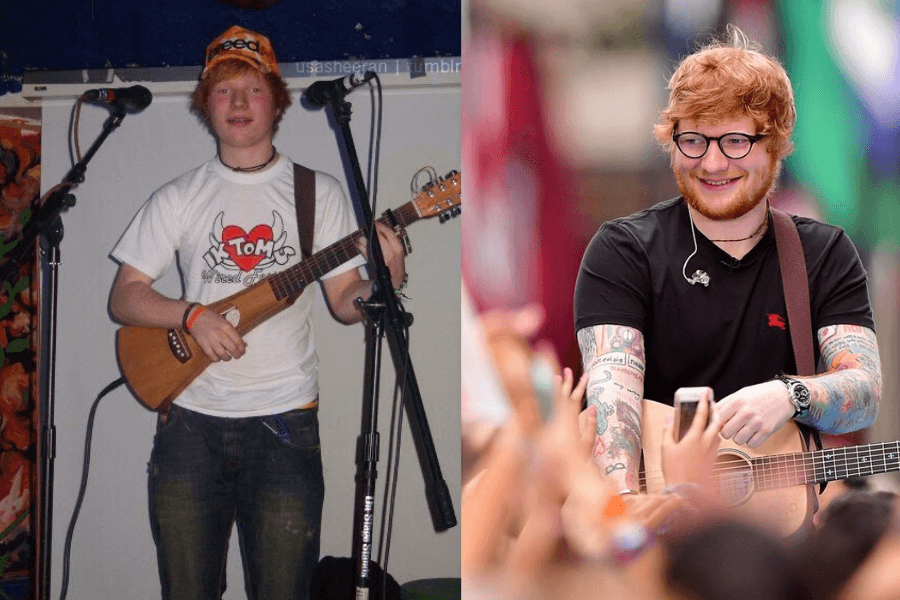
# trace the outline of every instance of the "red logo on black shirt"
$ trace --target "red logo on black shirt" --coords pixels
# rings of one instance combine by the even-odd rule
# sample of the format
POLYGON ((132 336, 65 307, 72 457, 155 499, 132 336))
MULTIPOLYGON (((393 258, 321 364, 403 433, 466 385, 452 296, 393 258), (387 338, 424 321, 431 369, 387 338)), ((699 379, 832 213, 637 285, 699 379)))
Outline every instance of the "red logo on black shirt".
POLYGON ((775 313, 768 313, 768 327, 777 327, 783 330, 787 329, 786 328, 786 323, 783 317, 775 313))

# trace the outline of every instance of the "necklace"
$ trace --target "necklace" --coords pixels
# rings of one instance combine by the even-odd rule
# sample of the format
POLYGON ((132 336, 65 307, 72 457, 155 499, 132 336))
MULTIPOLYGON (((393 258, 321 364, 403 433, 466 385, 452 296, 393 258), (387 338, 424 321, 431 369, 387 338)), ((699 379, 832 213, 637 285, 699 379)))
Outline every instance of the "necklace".
POLYGON ((264 163, 250 167, 232 167, 223 161, 220 154, 216 154, 222 164, 234 172, 253 172, 261 170, 268 166, 276 158, 277 151, 273 144, 271 156, 264 163))
POLYGON ((710 239, 710 241, 715 242, 734 242, 745 241, 751 239, 755 237, 759 234, 767 227, 768 223, 768 213, 767 211, 766 216, 757 229, 750 235, 746 237, 734 239, 710 239))

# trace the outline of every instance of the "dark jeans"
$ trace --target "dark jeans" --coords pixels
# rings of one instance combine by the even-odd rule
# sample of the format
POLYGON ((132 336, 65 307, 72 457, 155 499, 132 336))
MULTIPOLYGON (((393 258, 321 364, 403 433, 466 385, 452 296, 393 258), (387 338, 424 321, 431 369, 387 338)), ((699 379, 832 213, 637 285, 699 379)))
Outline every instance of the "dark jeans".
POLYGON ((306 600, 310 581, 318 560, 320 524, 324 490, 316 409, 298 410, 272 416, 234 419, 207 416, 172 405, 168 414, 159 418, 149 469, 149 508, 164 600, 218 600, 224 590, 227 548, 233 524, 237 523, 247 594, 249 600, 306 600))

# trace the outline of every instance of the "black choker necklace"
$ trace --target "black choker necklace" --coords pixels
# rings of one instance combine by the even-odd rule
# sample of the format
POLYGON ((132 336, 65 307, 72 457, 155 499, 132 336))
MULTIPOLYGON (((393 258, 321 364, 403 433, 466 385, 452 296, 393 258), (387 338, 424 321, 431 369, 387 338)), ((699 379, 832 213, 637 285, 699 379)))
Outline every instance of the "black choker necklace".
POLYGON ((710 239, 710 241, 715 242, 736 242, 743 241, 751 239, 755 237, 763 231, 766 227, 768 223, 768 214, 766 217, 757 229, 750 235, 746 237, 735 239, 710 239))
POLYGON ((255 172, 263 169, 273 162, 276 156, 277 152, 276 148, 273 146, 271 155, 265 163, 250 167, 233 167, 225 163, 222 159, 220 154, 217 155, 221 163, 226 167, 235 172, 255 172))

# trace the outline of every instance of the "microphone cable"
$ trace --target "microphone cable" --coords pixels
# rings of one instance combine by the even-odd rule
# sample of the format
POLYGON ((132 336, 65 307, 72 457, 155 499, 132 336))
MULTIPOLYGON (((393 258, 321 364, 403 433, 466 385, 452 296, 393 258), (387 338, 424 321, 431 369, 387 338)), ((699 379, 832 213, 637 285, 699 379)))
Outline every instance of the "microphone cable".
POLYGON ((372 77, 376 85, 376 92, 372 108, 372 113, 370 131, 369 151, 367 173, 370 207, 372 218, 371 228, 369 232, 370 236, 375 235, 374 224, 377 218, 378 170, 380 162, 380 148, 382 136, 383 110, 383 93, 381 81, 377 74, 372 77))
POLYGON ((99 394, 91 407, 85 434, 85 445, 81 483, 74 509, 68 528, 64 545, 62 582, 59 599, 65 600, 68 586, 72 539, 74 532, 74 528, 85 496, 90 464, 90 454, 93 426, 97 408, 101 399, 116 388, 125 383, 125 378, 121 377, 106 386, 99 394))

